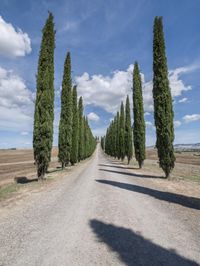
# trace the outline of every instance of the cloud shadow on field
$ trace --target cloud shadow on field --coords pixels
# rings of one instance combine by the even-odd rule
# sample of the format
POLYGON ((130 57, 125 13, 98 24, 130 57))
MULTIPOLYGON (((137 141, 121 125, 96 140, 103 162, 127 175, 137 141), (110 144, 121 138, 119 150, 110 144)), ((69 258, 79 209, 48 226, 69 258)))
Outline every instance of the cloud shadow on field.
POLYGON ((98 169, 101 171, 102 171, 114 173, 118 174, 131 176, 143 178, 157 178, 166 179, 164 178, 166 177, 162 176, 149 175, 139 174, 129 172, 125 172, 119 171, 111 170, 100 168, 98 169))
POLYGON ((96 180, 96 182, 103 184, 109 185, 123 189, 139 193, 145 194, 160 200, 181 205, 185 207, 191 208, 193 209, 200 210, 200 198, 190 197, 182 195, 169 192, 161 191, 145 187, 132 184, 125 183, 108 180, 103 180, 99 179, 101 180, 96 180))
POLYGON ((195 266, 199 265, 195 262, 183 257, 176 253, 176 251, 172 249, 169 250, 154 243, 148 239, 146 239, 141 235, 129 229, 111 224, 108 224, 98 220, 92 219, 89 224, 93 232, 96 236, 98 241, 105 244, 109 247, 111 251, 115 252, 118 256, 119 260, 123 263, 128 266, 138 265, 149 266, 172 265, 191 266, 195 266))

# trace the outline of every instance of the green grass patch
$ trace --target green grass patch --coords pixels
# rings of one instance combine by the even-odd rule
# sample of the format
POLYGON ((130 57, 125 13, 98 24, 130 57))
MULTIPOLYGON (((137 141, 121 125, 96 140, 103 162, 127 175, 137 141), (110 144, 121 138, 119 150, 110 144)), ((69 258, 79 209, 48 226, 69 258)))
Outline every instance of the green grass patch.
POLYGON ((12 193, 16 192, 19 188, 20 187, 16 184, 10 184, 8 185, 7 185, 0 187, 0 199, 6 198, 8 196, 12 193))

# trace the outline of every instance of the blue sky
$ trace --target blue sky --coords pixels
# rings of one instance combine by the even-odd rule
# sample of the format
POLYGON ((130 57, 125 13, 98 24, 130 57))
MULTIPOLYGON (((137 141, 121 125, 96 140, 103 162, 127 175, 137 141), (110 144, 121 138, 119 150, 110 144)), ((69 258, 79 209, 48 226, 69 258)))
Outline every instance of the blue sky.
POLYGON ((152 110, 152 34, 153 21, 155 16, 163 16, 170 84, 174 101, 175 121, 175 143, 191 143, 200 142, 200 55, 200 37, 199 33, 200 23, 199 17, 200 5, 200 0, 161 1, 157 0, 92 0, 34 0, 16 0, 0 0, 0 7, 0 141, 0 148, 15 147, 30 147, 32 143, 32 131, 35 89, 35 78, 41 38, 41 30, 48 15, 48 9, 54 14, 56 33, 55 66, 55 97, 54 146, 57 142, 60 105, 60 89, 62 80, 64 59, 67 51, 71 52, 73 82, 78 85, 78 93, 83 96, 85 104, 85 112, 95 135, 103 135, 108 125, 118 109, 121 101, 129 94, 131 98, 131 83, 133 64, 136 59, 139 63, 143 82, 143 90, 147 136, 146 139, 147 145, 153 145, 155 141, 155 131, 152 110))

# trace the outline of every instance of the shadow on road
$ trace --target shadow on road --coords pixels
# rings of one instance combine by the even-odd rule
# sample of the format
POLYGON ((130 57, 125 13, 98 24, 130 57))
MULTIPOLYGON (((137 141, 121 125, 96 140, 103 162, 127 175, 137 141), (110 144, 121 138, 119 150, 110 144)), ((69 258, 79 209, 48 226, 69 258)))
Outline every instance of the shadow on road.
POLYGON ((110 164, 99 164, 99 166, 108 167, 116 168, 125 169, 135 170, 139 170, 141 168, 136 167, 138 168, 135 167, 132 167, 124 165, 124 167, 122 166, 110 164))
POLYGON ((136 185, 132 184, 124 183, 108 180, 96 180, 96 182, 113 186, 123 189, 136 192, 141 193, 152 196, 153 197, 157 199, 181 205, 185 207, 191 208, 193 209, 200 210, 200 198, 189 197, 182 195, 169 192, 166 192, 153 189, 136 185))
POLYGON ((98 170, 103 171, 109 172, 113 173, 125 175, 137 177, 144 178, 158 178, 165 179, 165 177, 163 176, 147 175, 142 174, 138 174, 134 173, 126 172, 111 170, 101 168, 98 170))
POLYGON ((176 254, 175 250, 168 250, 158 245, 151 242, 150 240, 146 239, 138 233, 133 232, 132 230, 121 227, 116 226, 112 224, 107 224, 98 220, 94 219, 90 221, 90 226, 100 242, 106 243, 112 251, 117 253, 119 258, 121 262, 128 266, 137 265, 157 266, 164 265, 168 265, 195 266, 199 265, 197 263, 181 256, 176 254))
POLYGON ((63 170, 62 167, 56 167, 56 169, 47 170, 47 174, 61 171, 63 170))

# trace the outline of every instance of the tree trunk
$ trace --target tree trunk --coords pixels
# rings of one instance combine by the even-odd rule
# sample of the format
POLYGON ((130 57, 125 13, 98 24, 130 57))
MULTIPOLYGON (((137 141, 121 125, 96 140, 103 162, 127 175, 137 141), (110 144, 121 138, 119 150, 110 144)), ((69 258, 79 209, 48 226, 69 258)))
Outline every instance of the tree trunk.
POLYGON ((143 166, 143 162, 139 162, 139 168, 141 169, 143 166))

